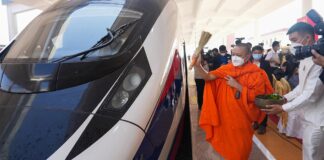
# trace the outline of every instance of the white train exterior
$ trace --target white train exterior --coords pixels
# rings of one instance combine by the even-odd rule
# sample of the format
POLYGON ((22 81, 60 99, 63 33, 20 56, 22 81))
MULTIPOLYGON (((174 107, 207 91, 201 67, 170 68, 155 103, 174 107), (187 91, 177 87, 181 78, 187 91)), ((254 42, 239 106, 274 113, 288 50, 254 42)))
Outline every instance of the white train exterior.
POLYGON ((177 6, 173 0, 91 0, 69 1, 64 0, 55 4, 45 11, 27 26, 25 30, 1 52, 0 114, 0 159, 8 160, 29 159, 48 159, 52 160, 65 159, 127 160, 132 159, 174 159, 180 127, 186 100, 186 89, 185 58, 179 37, 178 14, 177 6))

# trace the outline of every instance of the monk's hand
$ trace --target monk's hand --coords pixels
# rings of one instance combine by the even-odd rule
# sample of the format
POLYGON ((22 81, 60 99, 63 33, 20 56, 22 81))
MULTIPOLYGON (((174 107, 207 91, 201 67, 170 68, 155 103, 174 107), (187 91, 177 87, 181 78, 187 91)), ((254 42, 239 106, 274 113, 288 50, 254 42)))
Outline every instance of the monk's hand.
POLYGON ((280 113, 284 111, 282 107, 282 105, 268 105, 267 104, 266 109, 260 109, 263 111, 267 113, 268 114, 276 114, 280 113))
POLYGON ((192 57, 193 60, 196 59, 195 63, 192 65, 195 67, 199 67, 201 64, 201 57, 202 59, 201 54, 193 54, 192 57))
POLYGON ((242 92, 242 88, 241 84, 238 83, 234 78, 230 76, 226 76, 225 79, 227 80, 227 84, 232 87, 235 88, 241 92, 242 92))

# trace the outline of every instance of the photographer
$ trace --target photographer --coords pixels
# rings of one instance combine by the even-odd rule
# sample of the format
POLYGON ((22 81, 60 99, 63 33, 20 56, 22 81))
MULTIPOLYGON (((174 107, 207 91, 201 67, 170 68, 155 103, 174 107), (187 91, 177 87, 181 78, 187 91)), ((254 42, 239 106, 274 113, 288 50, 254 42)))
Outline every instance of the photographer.
POLYGON ((300 61, 299 74, 299 85, 292 91, 284 96, 286 101, 285 105, 269 105, 267 109, 262 109, 269 114, 275 114, 279 113, 283 111, 290 112, 295 110, 304 109, 305 127, 303 137, 303 159, 306 160, 324 160, 324 154, 323 150, 324 146, 324 130, 321 129, 324 127, 324 97, 323 93, 324 89, 324 86, 319 77, 322 71, 322 67, 315 64, 314 63, 311 56, 311 53, 307 53, 307 54, 300 49, 300 46, 307 46, 315 44, 314 35, 314 29, 311 25, 302 22, 298 22, 289 29, 287 33, 291 42, 292 42, 291 51, 294 55, 296 52, 296 57, 300 57, 305 58, 300 61), (296 49, 299 45, 298 55, 296 49))
MULTIPOLYGON (((314 63, 323 67, 324 67, 324 56, 320 55, 319 53, 314 50, 312 50, 313 58, 314 63)), ((324 72, 323 70, 320 76, 321 81, 324 83, 324 72)))

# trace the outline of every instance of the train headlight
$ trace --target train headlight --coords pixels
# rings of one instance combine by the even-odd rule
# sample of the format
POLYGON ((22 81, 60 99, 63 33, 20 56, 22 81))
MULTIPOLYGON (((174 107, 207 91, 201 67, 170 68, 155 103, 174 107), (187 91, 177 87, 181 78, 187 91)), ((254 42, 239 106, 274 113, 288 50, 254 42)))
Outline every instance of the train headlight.
POLYGON ((132 91, 136 89, 140 84, 143 78, 141 77, 139 73, 132 73, 128 75, 127 76, 123 82, 123 88, 127 91, 132 91))
POLYGON ((140 87, 139 87, 142 83, 142 81, 145 77, 146 75, 144 70, 138 67, 134 66, 127 74, 115 93, 111 99, 110 105, 105 108, 107 109, 120 110, 124 108, 124 107, 130 99, 131 98, 135 98, 137 92, 138 94, 140 87))
POLYGON ((129 93, 125 91, 120 91, 116 93, 112 99, 112 107, 115 109, 119 109, 121 108, 128 102, 129 98, 129 93))
POLYGON ((146 55, 144 49, 141 49, 140 53, 139 53, 133 61, 129 63, 129 64, 120 77, 110 94, 106 99, 102 105, 101 110, 107 114, 107 113, 112 111, 113 112, 125 113, 127 110, 129 108, 140 93, 144 87, 146 83, 152 74, 146 55))

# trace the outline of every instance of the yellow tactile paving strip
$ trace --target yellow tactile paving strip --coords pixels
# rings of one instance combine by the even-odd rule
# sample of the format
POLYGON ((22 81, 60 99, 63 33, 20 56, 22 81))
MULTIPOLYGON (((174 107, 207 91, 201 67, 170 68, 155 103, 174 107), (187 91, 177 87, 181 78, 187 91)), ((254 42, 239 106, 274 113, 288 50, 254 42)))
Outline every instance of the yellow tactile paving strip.
POLYGON ((256 136, 261 142, 270 152, 277 160, 302 160, 302 145, 296 140, 292 138, 289 138, 277 132, 277 129, 275 124, 269 120, 268 122, 268 126, 266 134, 262 135, 255 134, 256 136))

